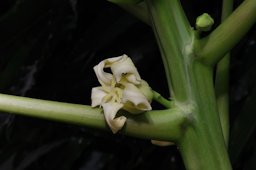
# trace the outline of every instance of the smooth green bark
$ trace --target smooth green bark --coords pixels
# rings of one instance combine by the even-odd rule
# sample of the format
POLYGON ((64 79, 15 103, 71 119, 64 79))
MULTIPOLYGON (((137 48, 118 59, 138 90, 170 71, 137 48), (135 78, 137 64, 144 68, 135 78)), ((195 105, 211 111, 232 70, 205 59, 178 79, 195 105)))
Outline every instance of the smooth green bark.
MULTIPOLYGON (((226 145, 228 145, 229 137, 229 79, 230 53, 227 53, 218 63, 216 69, 215 87, 217 104, 218 105, 218 109, 221 122, 222 129, 225 140, 226 145)), ((232 13, 233 7, 233 0, 223 0, 222 5, 222 14, 221 19, 223 23, 227 17, 232 13)))
POLYGON ((163 60, 168 63, 168 67, 166 67, 167 76, 170 76, 171 92, 176 106, 183 110, 190 118, 190 123, 185 132, 178 142, 178 146, 185 164, 187 170, 196 170, 200 169, 209 170, 226 170, 231 169, 231 167, 224 140, 217 108, 214 88, 212 67, 200 62, 195 55, 193 50, 194 34, 187 20, 178 0, 149 0, 147 1, 154 27, 156 36, 158 40, 159 46, 162 52, 163 60))
MULTIPOLYGON (((231 167, 224 140, 223 131, 225 136, 227 127, 221 126, 221 122, 228 122, 227 118, 219 117, 219 111, 227 111, 217 103, 219 101, 227 107, 226 98, 222 100, 220 97, 222 90, 227 91, 226 89, 219 89, 220 85, 215 89, 213 79, 213 68, 223 57, 242 37, 256 21, 256 0, 245 0, 236 10, 232 15, 228 18, 208 36, 202 39, 196 39, 195 34, 188 21, 180 4, 180 0, 145 0, 156 36, 162 56, 169 88, 173 101, 172 103, 161 98, 154 97, 168 108, 172 105, 170 109, 158 111, 152 111, 138 115, 132 115, 125 113, 119 113, 128 117, 125 127, 121 131, 122 133, 133 136, 150 139, 173 141, 177 144, 183 159, 185 165, 188 170, 229 170, 231 167), (218 97, 216 102, 216 100, 215 91, 218 97), (243 21, 237 24, 237 20, 243 21)), ((0 94, 0 111, 48 119, 89 126, 95 128, 104 129, 108 128, 100 109, 94 109, 89 106, 56 102, 0 94)), ((220 76, 218 80, 226 85, 226 74, 221 74, 222 69, 219 67, 220 71, 216 72, 220 76)), ((145 18, 145 12, 136 14, 139 17, 145 18)), ((224 61, 224 68, 226 72, 228 61, 224 61)))
POLYGON ((191 84, 194 94, 194 106, 192 110, 194 121, 192 122, 192 126, 190 126, 178 145, 179 147, 187 169, 190 170, 196 170, 200 169, 209 170, 227 170, 231 169, 231 167, 223 136, 216 103, 213 79, 213 72, 211 68, 195 61, 191 70, 190 74, 192 82, 191 84))
MULTIPOLYGON (((92 108, 91 106, 50 101, 16 96, 8 95, 4 94, 0 94, 0 111, 21 115, 34 117, 58 121, 74 124, 80 125, 84 125, 90 127, 101 129, 109 129, 106 123, 101 109, 96 108, 92 108)), ((180 109, 176 108, 166 110, 157 110, 144 113, 137 115, 133 115, 125 113, 122 113, 128 117, 128 119, 125 126, 121 132, 128 135, 137 137, 142 138, 162 140, 177 141, 183 133, 183 124, 187 124, 187 118, 180 109)))
POLYGON ((187 99, 190 90, 185 87, 188 81, 186 74, 185 59, 189 55, 182 55, 182 54, 191 52, 192 48, 193 35, 192 30, 186 18, 184 13, 180 10, 181 6, 177 0, 173 0, 165 1, 161 0, 157 1, 151 0, 153 1, 146 1, 150 12, 150 16, 153 22, 152 23, 154 29, 161 53, 166 72, 168 83, 172 98, 184 103, 187 99))

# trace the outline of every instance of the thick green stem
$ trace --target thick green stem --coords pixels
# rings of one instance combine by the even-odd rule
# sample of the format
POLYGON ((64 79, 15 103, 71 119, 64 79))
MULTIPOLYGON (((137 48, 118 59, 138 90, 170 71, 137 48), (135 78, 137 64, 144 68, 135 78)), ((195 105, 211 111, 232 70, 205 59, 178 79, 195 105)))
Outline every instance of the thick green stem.
MULTIPOLYGON (((21 115, 29 116, 64 122, 81 125, 85 125, 91 127, 101 129, 108 129, 107 125, 105 122, 103 114, 101 109, 93 108, 89 106, 83 105, 66 103, 51 101, 21 97, 3 94, 0 94, 0 111, 21 115)), ((128 119, 122 133, 141 138, 154 139, 161 140, 176 141, 182 135, 184 130, 183 125, 187 123, 187 119, 182 111, 176 108, 171 109, 158 111, 152 111, 144 113, 134 116, 127 114, 128 119)))
POLYGON ((24 97, 15 96, 3 94, 0 94, 0 111, 15 114, 34 117, 52 120, 81 125, 103 129, 107 127, 105 123, 103 115, 101 113, 101 109, 94 109, 90 106, 74 104, 43 100, 39 99, 35 99, 24 97))
POLYGON ((207 64, 212 66, 216 64, 221 58, 235 46, 248 31, 254 24, 256 21, 256 1, 254 0, 245 0, 223 23, 219 26, 207 37, 199 41, 197 45, 196 52, 197 55, 200 60, 207 64))
POLYGON ((178 0, 148 0, 147 2, 152 19, 156 35, 162 54, 163 59, 167 64, 166 71, 170 81, 172 95, 174 98, 175 105, 186 113, 191 123, 185 128, 184 134, 177 142, 179 148, 185 165, 188 170, 227 170, 231 169, 230 163, 227 152, 223 136, 219 117, 217 107, 214 88, 212 68, 195 59, 196 57, 193 50, 194 36, 193 32, 190 27, 178 0))
MULTIPOLYGON (((228 145, 229 135, 229 72, 230 58, 230 54, 228 53, 221 59, 217 65, 216 71, 215 86, 218 109, 220 117, 223 134, 225 139, 226 145, 228 145)), ((222 22, 232 13, 233 7, 233 0, 223 0, 222 7, 222 22)))
POLYGON ((181 54, 190 53, 192 48, 193 35, 192 30, 183 11, 180 4, 178 0, 168 0, 170 1, 162 0, 149 0, 145 2, 147 2, 149 11, 151 16, 152 22, 156 36, 162 56, 163 62, 165 64, 165 68, 167 76, 168 83, 172 98, 176 99, 180 101, 186 101, 187 97, 189 93, 185 87, 187 82, 185 62, 183 61, 185 60, 181 54), (176 74, 170 74, 176 71, 176 74), (175 91, 171 90, 175 88, 175 91))
POLYGON ((231 166, 227 152, 219 118, 215 96, 214 86, 213 79, 212 68, 209 67, 195 61, 192 65, 190 73, 191 81, 191 86, 193 90, 194 98, 194 106, 192 110, 193 118, 192 126, 188 127, 184 137, 180 140, 179 147, 186 166, 188 170, 196 170, 200 169, 207 170, 230 170, 231 166))
POLYGON ((130 119, 128 119, 126 125, 123 129, 122 132, 131 136, 135 136, 141 138, 152 139, 156 140, 169 141, 175 142, 179 140, 183 135, 186 127, 189 122, 188 120, 189 118, 183 111, 176 107, 171 109, 163 110, 158 110, 152 111, 138 115, 134 116, 126 116, 130 119))

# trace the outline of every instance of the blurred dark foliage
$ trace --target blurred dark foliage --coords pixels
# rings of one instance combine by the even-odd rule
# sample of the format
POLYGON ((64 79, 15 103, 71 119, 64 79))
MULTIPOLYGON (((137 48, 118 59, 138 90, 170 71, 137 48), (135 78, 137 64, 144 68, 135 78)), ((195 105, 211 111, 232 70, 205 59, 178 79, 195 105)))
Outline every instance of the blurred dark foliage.
MULTIPOLYGON (((135 18, 118 7, 104 0, 83 1, 77 0, 2 0, 0 4, 0 92, 10 94, 57 101, 84 104, 90 104, 90 94, 91 88, 98 85, 96 78, 91 68, 103 59, 120 55, 126 53, 133 59, 143 79, 147 80, 153 89, 168 97, 164 92, 168 91, 161 59, 153 33, 150 27, 142 23, 135 18)), ((164 170, 171 169, 180 170, 184 169, 182 162, 177 150, 174 146, 163 148, 151 145, 150 141, 138 139, 121 135, 114 135, 110 133, 73 125, 1 113, 0 118, 0 170, 111 170, 145 170, 164 170)), ((235 169, 255 169, 256 155, 255 139, 256 117, 254 103, 256 103, 256 31, 255 26, 238 45, 232 50, 231 77, 231 137, 230 152, 233 163, 235 169)), ((204 12, 210 13, 216 21, 216 27, 220 19, 220 1, 209 0, 208 1, 197 0, 193 2, 182 2, 192 26, 196 17, 204 12)), ((161 108, 156 103, 153 108, 161 108)), ((237 6, 242 1, 235 1, 237 6)))

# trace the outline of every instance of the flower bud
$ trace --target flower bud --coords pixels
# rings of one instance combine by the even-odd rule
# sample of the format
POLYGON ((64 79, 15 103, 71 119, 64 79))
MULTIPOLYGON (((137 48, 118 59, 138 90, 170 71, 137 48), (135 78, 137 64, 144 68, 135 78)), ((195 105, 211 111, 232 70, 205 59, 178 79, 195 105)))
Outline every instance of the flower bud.
POLYGON ((200 31, 210 31, 213 24, 214 24, 214 20, 213 19, 209 14, 205 13, 203 14, 198 17, 197 16, 196 23, 196 29, 200 31))

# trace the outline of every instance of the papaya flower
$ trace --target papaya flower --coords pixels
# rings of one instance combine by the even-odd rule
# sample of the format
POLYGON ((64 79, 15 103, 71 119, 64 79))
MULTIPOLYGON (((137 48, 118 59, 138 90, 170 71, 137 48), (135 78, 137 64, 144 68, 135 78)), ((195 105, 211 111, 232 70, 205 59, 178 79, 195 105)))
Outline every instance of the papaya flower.
POLYGON ((130 113, 135 114, 141 113, 147 111, 152 110, 150 103, 153 96, 151 89, 146 81, 142 80, 135 66, 132 61, 126 54, 118 57, 109 58, 102 61, 97 65, 93 67, 97 78, 101 86, 96 87, 92 88, 91 95, 91 99, 92 101, 91 106, 94 107, 98 106, 103 108, 104 117, 108 125, 113 133, 117 133, 124 125, 126 121, 126 117, 124 116, 116 117, 117 112, 122 109, 130 113), (109 72, 108 72, 104 69, 109 69, 109 72))

